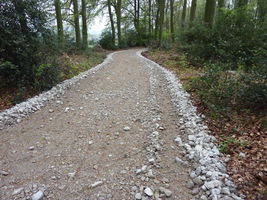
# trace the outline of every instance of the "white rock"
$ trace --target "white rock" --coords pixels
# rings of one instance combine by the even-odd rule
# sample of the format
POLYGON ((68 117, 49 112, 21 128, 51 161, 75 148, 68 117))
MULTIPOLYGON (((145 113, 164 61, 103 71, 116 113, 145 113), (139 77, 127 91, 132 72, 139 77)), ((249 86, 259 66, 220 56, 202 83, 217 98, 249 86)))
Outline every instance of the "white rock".
POLYGON ((94 188, 103 184, 103 181, 96 181, 95 183, 91 184, 91 188, 94 188))
POLYGON ((12 194, 12 195, 16 195, 21 193, 24 189, 25 188, 19 188, 15 190, 14 190, 12 194))
POLYGON ((142 166, 141 170, 143 171, 141 172, 145 172, 147 168, 147 165, 143 165, 145 166, 142 166))
POLYGON ((176 137, 174 141, 180 146, 183 144, 182 141, 183 140, 179 137, 176 137))
POLYGON ((129 131, 130 129, 130 127, 128 126, 126 126, 122 129, 125 131, 129 131))
POLYGON ((31 199, 34 200, 40 200, 44 197, 44 193, 42 191, 38 191, 38 192, 33 195, 32 195, 31 199))
POLYGON ((0 169, 0 174, 4 176, 10 175, 9 174, 9 173, 5 171, 1 170, 0 169))
POLYGON ((72 173, 68 173, 68 175, 70 178, 74 178, 74 177, 76 174, 76 172, 70 172, 72 173))
POLYGON ((172 194, 173 193, 169 190, 163 187, 160 187, 159 190, 167 196, 165 197, 170 197, 172 194))
POLYGON ((242 152, 240 152, 239 155, 240 157, 245 158, 246 156, 246 154, 242 152))
POLYGON ((64 111, 65 113, 69 111, 71 109, 68 107, 66 107, 64 111))
POLYGON ((136 193, 135 195, 135 199, 137 200, 141 200, 142 198, 142 197, 141 193, 136 193))
POLYGON ((182 164, 183 163, 183 159, 182 161, 178 156, 177 158, 176 156, 175 161, 177 164, 182 164))
POLYGON ((29 148, 28 146, 28 150, 34 150, 35 147, 34 146, 30 146, 29 148))
POLYGON ((188 135, 188 140, 193 141, 197 140, 195 139, 197 138, 193 135, 188 135))
POLYGON ((144 191, 144 192, 147 196, 152 197, 153 195, 153 191, 148 187, 146 187, 144 191))

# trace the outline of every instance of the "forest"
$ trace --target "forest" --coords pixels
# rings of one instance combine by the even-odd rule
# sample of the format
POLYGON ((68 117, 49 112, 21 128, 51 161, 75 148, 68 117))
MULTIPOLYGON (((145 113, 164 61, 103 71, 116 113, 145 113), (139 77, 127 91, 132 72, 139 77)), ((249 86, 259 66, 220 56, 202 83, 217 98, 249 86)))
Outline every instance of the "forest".
POLYGON ((200 113, 206 115, 209 127, 216 133, 219 140, 220 151, 226 155, 231 155, 233 159, 229 163, 230 173, 238 187, 250 199, 267 198, 266 143, 266 135, 267 121, 266 115, 267 101, 267 4, 266 0, 0 0, 0 110, 3 110, 51 88, 55 85, 80 73, 102 62, 109 52, 135 47, 145 47, 149 49, 143 55, 151 59, 177 74, 183 84, 184 89, 191 94, 191 98, 200 113), (108 22, 105 29, 98 40, 92 39, 89 34, 90 25, 96 17, 106 17, 108 22))

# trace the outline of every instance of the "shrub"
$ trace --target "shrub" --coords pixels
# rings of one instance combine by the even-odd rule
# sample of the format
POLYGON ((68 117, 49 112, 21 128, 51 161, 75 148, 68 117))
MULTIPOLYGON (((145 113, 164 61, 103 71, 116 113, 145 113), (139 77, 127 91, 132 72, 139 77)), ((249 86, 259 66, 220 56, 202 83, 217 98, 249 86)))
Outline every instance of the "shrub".
POLYGON ((112 39, 112 35, 110 31, 104 31, 103 33, 102 31, 101 37, 99 41, 99 45, 100 44, 102 48, 110 50, 115 50, 118 48, 114 45, 116 44, 113 44, 112 39))
POLYGON ((247 8, 229 10, 225 9, 219 14, 215 25, 213 29, 211 29, 200 23, 195 24, 190 28, 181 33, 181 42, 183 45, 183 49, 195 58, 201 58, 202 61, 213 60, 231 64, 231 69, 237 69, 241 64, 245 69, 249 69, 252 66, 260 66, 260 63, 266 62, 267 52, 267 39, 266 34, 267 28, 267 24, 258 24, 254 16, 254 10, 247 8))
POLYGON ((235 71, 226 70, 230 67, 216 64, 206 66, 206 72, 201 76, 192 80, 191 80, 189 88, 197 93, 206 107, 207 107, 210 112, 211 116, 215 118, 225 117, 229 116, 229 111, 233 110, 246 109, 253 111, 264 111, 267 107, 266 98, 267 100, 267 86, 266 81, 267 73, 262 70, 261 71, 255 70, 250 71, 249 73, 243 70, 235 71))
POLYGON ((0 88, 3 87, 5 87, 9 85, 16 85, 19 75, 19 70, 18 66, 11 63, 12 62, 0 60, 0 88))
POLYGON ((54 64, 42 64, 36 68, 35 79, 34 86, 36 90, 40 91, 47 90, 51 88, 60 81, 60 72, 58 66, 54 64))

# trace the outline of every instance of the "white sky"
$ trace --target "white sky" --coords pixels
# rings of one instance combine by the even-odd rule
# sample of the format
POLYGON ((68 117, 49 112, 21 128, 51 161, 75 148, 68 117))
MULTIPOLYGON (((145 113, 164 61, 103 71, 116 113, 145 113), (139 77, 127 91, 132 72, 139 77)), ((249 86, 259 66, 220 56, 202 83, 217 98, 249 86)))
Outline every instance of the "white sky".
POLYGON ((105 29, 108 24, 108 19, 106 15, 100 16, 101 15, 97 16, 96 16, 92 23, 89 26, 89 31, 90 37, 96 38, 100 38, 99 37, 104 29, 105 29))

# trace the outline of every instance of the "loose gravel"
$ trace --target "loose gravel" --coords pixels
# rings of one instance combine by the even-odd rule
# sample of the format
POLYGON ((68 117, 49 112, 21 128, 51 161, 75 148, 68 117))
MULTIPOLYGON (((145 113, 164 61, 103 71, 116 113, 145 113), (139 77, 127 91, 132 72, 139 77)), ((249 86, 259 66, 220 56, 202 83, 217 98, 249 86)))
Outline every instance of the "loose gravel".
POLYGON ((108 56, 105 62, 94 68, 56 86, 50 90, 12 108, 0 113, 0 132, 1 136, 0 147, 0 199, 64 199, 68 200, 93 199, 101 200, 112 199, 139 199, 144 200, 153 199, 157 200, 170 199, 188 200, 190 199, 235 200, 243 199, 235 195, 235 188, 226 171, 225 163, 215 144, 215 139, 210 133, 190 101, 188 94, 182 90, 181 85, 172 73, 153 62, 141 56, 142 50, 134 49, 115 53, 108 56))
MULTIPOLYGON (((184 148, 184 156, 188 161, 192 162, 194 166, 190 173, 190 177, 192 181, 189 182, 189 188, 192 189, 196 199, 202 199, 200 200, 210 199, 214 200, 221 199, 225 200, 232 199, 239 200, 243 199, 235 194, 236 190, 235 186, 227 173, 226 166, 223 158, 215 144, 216 140, 202 120, 205 116, 204 115, 200 116, 198 115, 195 107, 190 100, 190 95, 182 89, 182 85, 172 72, 169 71, 158 64, 140 55, 144 51, 140 51, 136 54, 146 61, 148 67, 151 68, 151 66, 158 68, 165 74, 171 96, 172 103, 176 106, 177 112, 181 118, 179 121, 180 131, 180 136, 177 136, 174 140, 178 146, 184 148)), ((177 163, 183 163, 183 161, 177 157, 175 159, 177 163)))

